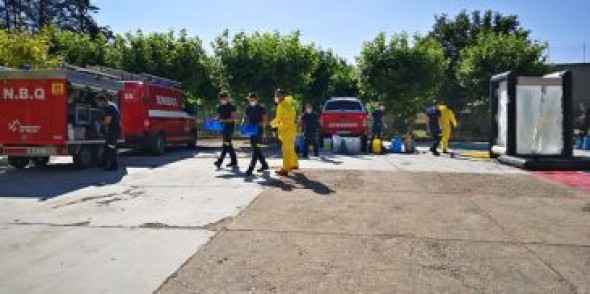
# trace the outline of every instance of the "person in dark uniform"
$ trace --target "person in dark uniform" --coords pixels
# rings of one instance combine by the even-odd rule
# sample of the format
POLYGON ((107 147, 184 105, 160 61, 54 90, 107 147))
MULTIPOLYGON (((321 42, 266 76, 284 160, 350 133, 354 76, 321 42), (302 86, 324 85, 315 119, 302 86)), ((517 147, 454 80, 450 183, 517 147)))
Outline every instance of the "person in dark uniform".
POLYGON ((384 126, 384 115, 385 117, 384 107, 380 102, 372 113, 371 115, 372 117, 372 133, 371 142, 376 138, 380 140, 382 139, 383 130, 384 126))
POLYGON ((320 127, 318 114, 314 112, 312 104, 308 103, 305 106, 305 110, 304 114, 300 117, 300 125, 304 132, 305 145, 303 147, 303 158, 308 158, 308 151, 310 144, 312 147, 314 152, 314 156, 318 157, 319 155, 318 147, 319 129, 320 127))
POLYGON ((105 141, 104 152, 101 164, 104 169, 108 171, 117 171, 119 168, 117 158, 117 142, 120 136, 121 127, 120 124, 120 115, 118 107, 115 103, 108 101, 106 97, 98 94, 94 99, 97 105, 103 108, 105 115, 102 123, 105 129, 105 141))
POLYGON ((232 144, 232 137, 235 127, 236 115, 236 108, 229 100, 229 95, 227 91, 222 91, 219 95, 220 104, 217 108, 217 113, 215 119, 221 121, 224 125, 222 133, 223 140, 222 151, 220 156, 214 164, 219 169, 227 153, 229 153, 231 161, 226 167, 237 167, 238 163, 236 154, 232 144))
POLYGON ((269 167, 262 152, 259 145, 264 129, 264 127, 267 121, 267 113, 263 106, 258 103, 258 94, 253 92, 248 95, 249 104, 245 107, 245 115, 246 123, 250 125, 254 125, 258 127, 258 132, 256 135, 250 136, 250 142, 252 149, 252 158, 248 169, 246 172, 246 176, 251 176, 258 160, 262 166, 256 171, 261 172, 269 169, 269 167))
POLYGON ((436 100, 433 101, 433 106, 426 110, 426 114, 428 118, 428 128, 429 132, 433 139, 433 143, 430 150, 434 156, 439 156, 438 148, 442 137, 440 123, 439 121, 441 116, 440 103, 436 100))

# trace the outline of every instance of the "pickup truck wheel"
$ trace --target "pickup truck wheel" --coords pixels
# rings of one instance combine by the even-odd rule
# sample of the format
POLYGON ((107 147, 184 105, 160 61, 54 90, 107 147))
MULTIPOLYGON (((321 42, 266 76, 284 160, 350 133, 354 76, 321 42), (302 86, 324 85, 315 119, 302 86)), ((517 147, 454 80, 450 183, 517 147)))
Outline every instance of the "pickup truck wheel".
POLYGON ((43 167, 45 166, 49 163, 50 157, 46 156, 47 157, 36 157, 32 158, 32 160, 35 166, 39 167, 43 167))
POLYGON ((8 157, 8 163, 13 167, 17 169, 22 169, 26 167, 29 163, 30 162, 30 158, 26 157, 8 157))
POLYGON ((90 168, 93 164, 93 156, 91 148, 88 146, 82 146, 77 154, 76 153, 73 157, 74 166, 79 169, 85 169, 90 168))

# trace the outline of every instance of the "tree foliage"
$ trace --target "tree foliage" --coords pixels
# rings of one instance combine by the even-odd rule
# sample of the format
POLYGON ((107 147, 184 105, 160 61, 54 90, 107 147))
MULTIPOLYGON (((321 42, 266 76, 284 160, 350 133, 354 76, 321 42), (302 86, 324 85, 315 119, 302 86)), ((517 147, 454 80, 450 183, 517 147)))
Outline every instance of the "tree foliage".
POLYGON ((357 74, 354 66, 349 64, 347 61, 335 55, 330 51, 317 50, 315 56, 317 59, 317 63, 312 73, 311 80, 304 93, 305 102, 311 103, 317 107, 331 97, 353 97, 358 95, 358 89, 357 74))
POLYGON ((458 65, 457 77, 462 86, 469 90, 468 92, 472 98, 471 105, 479 112, 487 111, 489 98, 489 83, 492 76, 496 74, 511 70, 515 71, 520 75, 542 75, 547 73, 549 69, 547 65, 544 53, 547 45, 536 42, 529 41, 526 37, 513 34, 491 33, 484 33, 479 35, 478 39, 474 45, 462 51, 460 61, 458 65))
POLYGON ((0 29, 0 65, 8 67, 19 68, 25 66, 29 66, 34 69, 52 67, 57 67, 60 63, 61 59, 49 53, 50 41, 50 31, 44 30, 37 34, 32 34, 25 31, 11 31, 0 29))
POLYGON ((435 16, 435 22, 429 35, 439 41, 444 49, 445 54, 449 61, 441 91, 441 96, 455 106, 463 106, 465 100, 470 101, 473 97, 469 96, 469 90, 461 86, 457 78, 457 65, 460 61, 461 51, 466 49, 476 44, 480 34, 491 33, 500 33, 510 35, 515 35, 524 38, 528 38, 530 32, 522 27, 516 15, 504 15, 498 12, 494 12, 490 10, 483 12, 476 10, 471 12, 463 11, 452 18, 445 14, 435 16))
POLYGON ((387 40, 385 33, 380 33, 373 41, 365 43, 358 59, 360 89, 363 97, 376 101, 382 102, 389 109, 389 113, 393 114, 398 127, 403 131, 407 130, 417 113, 421 112, 428 102, 439 90, 447 63, 442 47, 435 39, 415 36, 411 40, 407 34, 398 34, 387 40))
POLYGON ((94 36, 103 33, 110 37, 111 33, 107 28, 100 27, 94 19, 94 15, 98 12, 99 8, 91 3, 89 0, 30 0, 26 1, 18 0, 2 0, 0 3, 0 27, 6 29, 23 30, 27 30, 31 32, 40 32, 44 27, 55 26, 61 29, 84 33, 89 33, 94 36))
POLYGON ((308 84, 312 82, 313 71, 317 65, 316 53, 312 45, 301 44, 299 31, 286 35, 282 35, 277 32, 273 33, 256 33, 249 35, 242 32, 235 34, 232 38, 226 30, 222 35, 217 38, 213 45, 217 63, 220 67, 218 79, 220 84, 229 89, 233 97, 245 98, 248 92, 256 91, 264 101, 269 102, 273 95, 274 88, 283 88, 297 95, 303 94, 308 84))

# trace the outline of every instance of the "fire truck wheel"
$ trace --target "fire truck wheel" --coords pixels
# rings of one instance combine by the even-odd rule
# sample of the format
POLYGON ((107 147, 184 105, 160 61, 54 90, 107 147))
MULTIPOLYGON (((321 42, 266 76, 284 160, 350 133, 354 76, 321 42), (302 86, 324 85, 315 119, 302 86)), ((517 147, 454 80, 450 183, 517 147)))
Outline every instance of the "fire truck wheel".
POLYGON ((93 148, 92 157, 93 155, 93 161, 94 165, 98 167, 102 167, 104 154, 104 146, 100 145, 101 146, 95 146, 95 148, 93 148))
POLYGON ((155 136, 150 145, 151 152, 155 155, 161 155, 165 153, 166 141, 165 135, 161 133, 159 133, 159 134, 155 136))
POLYGON ((49 163, 50 157, 46 156, 47 157, 36 157, 32 158, 32 160, 35 166, 41 167, 45 166, 49 163))
POLYGON ((90 149, 89 146, 82 146, 77 154, 76 153, 73 157, 74 166, 79 169, 85 169, 91 167, 93 163, 93 159, 91 147, 90 149))
POLYGON ((26 167, 29 163, 30 162, 30 158, 26 157, 8 157, 8 163, 13 167, 18 169, 22 169, 26 167))

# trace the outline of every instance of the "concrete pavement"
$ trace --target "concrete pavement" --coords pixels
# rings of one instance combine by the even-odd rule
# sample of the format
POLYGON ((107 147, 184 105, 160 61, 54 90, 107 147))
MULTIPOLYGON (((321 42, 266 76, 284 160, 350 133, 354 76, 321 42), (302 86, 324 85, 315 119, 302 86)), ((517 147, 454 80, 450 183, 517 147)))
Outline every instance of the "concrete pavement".
POLYGON ((461 174, 360 171, 337 171, 316 169, 303 171, 262 194, 207 245, 187 262, 157 293, 472 293, 590 293, 590 215, 584 208, 590 201, 589 195, 523 174, 461 174))
POLYGON ((157 158, 135 155, 124 156, 121 160, 126 168, 119 173, 107 173, 94 169, 80 171, 73 168, 66 160, 58 159, 46 168, 31 168, 20 171, 0 166, 0 293, 151 293, 214 235, 217 224, 230 219, 251 202, 265 188, 255 183, 246 183, 240 178, 222 177, 234 174, 228 171, 217 173, 208 159, 197 159, 192 151, 174 150, 169 154, 157 158))
MULTIPOLYGON (((158 158, 129 153, 121 157, 125 169, 119 173, 107 173, 97 170, 77 171, 61 158, 46 168, 30 168, 21 172, 0 165, 0 293, 150 293, 159 288, 162 293, 215 292, 392 292, 528 292, 589 293, 590 245, 586 207, 590 205, 587 194, 539 179, 519 170, 486 161, 417 155, 352 156, 326 155, 321 158, 301 161, 301 171, 289 179, 278 179, 269 173, 246 179, 238 169, 215 171, 212 164, 217 149, 203 148, 199 153, 178 149, 158 158)), ((271 155, 270 164, 278 167, 280 159, 271 155)), ((242 173, 247 164, 246 154, 241 154, 242 173)))

